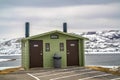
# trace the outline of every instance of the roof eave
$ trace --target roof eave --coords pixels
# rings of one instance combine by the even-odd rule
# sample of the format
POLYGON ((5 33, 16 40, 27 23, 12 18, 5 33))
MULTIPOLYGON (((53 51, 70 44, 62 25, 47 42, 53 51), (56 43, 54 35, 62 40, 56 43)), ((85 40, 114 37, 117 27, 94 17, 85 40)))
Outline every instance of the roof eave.
POLYGON ((67 33, 61 31, 55 30, 53 31, 44 33, 36 35, 30 37, 24 38, 24 40, 28 40, 33 39, 46 35, 51 34, 57 32, 61 34, 62 34, 73 37, 86 40, 90 40, 87 38, 76 35, 68 33, 67 33))

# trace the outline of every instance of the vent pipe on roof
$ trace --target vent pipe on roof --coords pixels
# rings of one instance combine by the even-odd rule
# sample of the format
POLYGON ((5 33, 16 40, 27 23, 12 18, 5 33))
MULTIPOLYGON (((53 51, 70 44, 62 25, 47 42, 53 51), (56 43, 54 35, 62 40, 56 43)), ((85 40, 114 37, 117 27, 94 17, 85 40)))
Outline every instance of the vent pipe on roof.
POLYGON ((67 34, 67 23, 65 23, 67 22, 63 23, 63 32, 66 32, 67 34))
POLYGON ((29 37, 29 22, 26 22, 25 25, 25 37, 29 37))

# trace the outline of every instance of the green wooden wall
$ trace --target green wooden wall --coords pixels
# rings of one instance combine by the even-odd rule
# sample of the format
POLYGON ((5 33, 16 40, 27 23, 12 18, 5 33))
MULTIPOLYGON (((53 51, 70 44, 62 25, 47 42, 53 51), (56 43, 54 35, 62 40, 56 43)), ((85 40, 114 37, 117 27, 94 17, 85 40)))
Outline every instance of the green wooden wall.
MULTIPOLYGON (((59 35, 59 39, 50 39, 50 36, 51 34, 39 37, 30 40, 43 40, 43 68, 52 68, 53 66, 53 58, 52 58, 55 53, 59 53, 62 57, 61 61, 62 67, 63 68, 67 67, 67 61, 66 57, 67 59, 66 50, 66 40, 79 40, 79 66, 84 66, 84 40, 82 39, 77 38, 73 37, 58 33, 54 33, 58 35, 59 35), (45 51, 45 43, 50 43, 50 51, 48 52, 45 51), (64 43, 64 51, 60 51, 59 47, 59 43, 62 43, 60 42, 64 43)), ((22 65, 27 71, 29 68, 29 40, 23 40, 22 43, 22 65)))

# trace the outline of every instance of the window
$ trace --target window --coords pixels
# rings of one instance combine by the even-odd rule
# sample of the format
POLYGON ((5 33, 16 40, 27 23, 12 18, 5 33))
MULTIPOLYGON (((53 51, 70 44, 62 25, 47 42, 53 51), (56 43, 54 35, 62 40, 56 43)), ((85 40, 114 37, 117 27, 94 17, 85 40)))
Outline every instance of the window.
POLYGON ((45 48, 46 52, 50 51, 50 43, 45 43, 45 48))
POLYGON ((64 43, 60 43, 60 51, 64 51, 64 43))

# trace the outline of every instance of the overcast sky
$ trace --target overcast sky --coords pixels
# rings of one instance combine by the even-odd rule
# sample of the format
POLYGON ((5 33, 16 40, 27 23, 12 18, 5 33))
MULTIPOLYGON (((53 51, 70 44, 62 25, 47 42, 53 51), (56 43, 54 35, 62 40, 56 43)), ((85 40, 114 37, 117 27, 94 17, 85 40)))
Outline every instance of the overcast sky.
POLYGON ((74 32, 76 33, 89 31, 93 31, 112 30, 120 30, 120 0, 0 0, 0 37, 3 38, 9 38, 24 37, 24 26, 25 22, 30 22, 30 26, 31 30, 30 31, 30 35, 40 34, 41 33, 50 31, 54 30, 58 30, 62 31, 62 28, 63 22, 67 22, 68 26, 68 32, 74 32))

